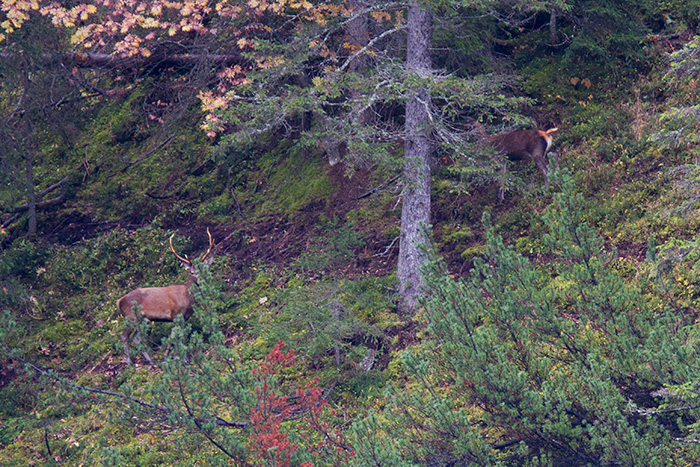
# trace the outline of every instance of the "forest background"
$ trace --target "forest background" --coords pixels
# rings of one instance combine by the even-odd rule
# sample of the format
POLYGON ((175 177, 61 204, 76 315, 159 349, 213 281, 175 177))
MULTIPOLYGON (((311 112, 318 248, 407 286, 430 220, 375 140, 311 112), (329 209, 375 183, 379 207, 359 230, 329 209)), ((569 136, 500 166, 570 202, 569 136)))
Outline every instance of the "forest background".
POLYGON ((696 465, 700 459, 698 298, 700 293, 698 103, 700 2, 673 0, 546 0, 306 1, 282 0, 42 2, 14 0, 0 3, 0 420, 0 465, 445 465, 696 465), (194 317, 169 323, 140 323, 137 349, 155 357, 151 365, 138 354, 128 366, 120 336, 126 324, 116 300, 137 286, 159 287, 187 281, 167 241, 194 258, 207 250, 207 228, 215 239, 212 264, 194 261, 199 276, 194 317), (508 163, 482 140, 481 133, 557 127, 547 190, 541 172, 528 160, 508 163))

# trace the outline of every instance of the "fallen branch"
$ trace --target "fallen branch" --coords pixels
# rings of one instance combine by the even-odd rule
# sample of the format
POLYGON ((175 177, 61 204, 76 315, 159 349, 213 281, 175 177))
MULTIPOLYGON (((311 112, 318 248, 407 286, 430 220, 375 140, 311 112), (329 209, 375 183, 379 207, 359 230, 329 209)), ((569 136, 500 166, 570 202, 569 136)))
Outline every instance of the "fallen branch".
MULTIPOLYGON (((19 360, 39 374, 47 377, 57 382, 72 388, 91 393, 95 393, 118 398, 135 403, 148 408, 167 414, 172 412, 168 407, 157 405, 151 403, 128 395, 127 394, 79 385, 67 379, 57 375, 54 372, 43 369, 22 358, 14 355, 12 358, 19 360)), ((251 422, 245 422, 229 421, 216 417, 215 423, 220 426, 243 429, 248 427, 251 422)), ((206 423, 210 420, 195 418, 195 421, 199 423, 206 423)))
POLYGON ((397 236, 392 240, 392 241, 382 252, 371 255, 374 257, 382 257, 387 255, 388 253, 393 247, 396 242, 401 237, 397 236))
POLYGON ((0 229, 3 229, 13 222, 18 216, 18 214, 14 214, 8 219, 0 225, 0 229))
POLYGON ((400 177, 398 175, 387 180, 376 187, 357 197, 353 198, 355 200, 359 200, 368 197, 381 189, 387 185, 394 182, 395 181, 400 177))
POLYGON ((89 170, 90 168, 88 158, 88 147, 86 144, 85 149, 85 157, 83 162, 83 166, 85 170, 85 173, 83 177, 83 182, 84 184, 87 179, 87 178, 90 174, 89 170))
POLYGON ((108 357, 112 355, 112 353, 110 350, 106 355, 102 357, 98 363, 93 366, 92 367, 88 372, 89 373, 93 373, 97 367, 101 365, 108 357))
MULTIPOLYGON (((64 202, 66 198, 65 193, 64 193, 59 196, 45 201, 39 202, 35 205, 37 209, 42 209, 53 205, 60 204, 64 202)), ((25 204, 11 208, 5 212, 14 213, 26 212, 29 208, 29 204, 25 202, 25 204)))
POLYGON ((245 215, 243 213, 240 205, 238 201, 233 188, 232 187, 230 191, 236 204, 237 209, 239 214, 241 217, 241 218, 246 219, 245 215))
POLYGON ((37 195, 37 197, 42 197, 45 195, 61 186, 67 179, 67 176, 66 176, 58 182, 48 187, 37 195))
MULTIPOLYGON (((65 192, 59 196, 55 198, 41 202, 36 203, 36 209, 47 207, 65 201, 65 192)), ((58 182, 48 187, 36 195, 36 198, 40 198, 60 187, 67 179, 67 176, 58 182)), ((12 213, 17 213, 27 211, 30 205, 26 203, 19 206, 9 208, 5 209, 5 212, 12 213)), ((3 223, 2 227, 4 227, 10 223, 11 223, 15 216, 14 216, 3 223)))
MULTIPOLYGON (((56 60, 82 68, 137 68, 150 65, 172 66, 177 65, 193 66, 203 61, 225 65, 244 62, 243 58, 238 54, 173 54, 169 55, 161 54, 154 54, 148 57, 139 56, 123 57, 101 53, 46 53, 41 55, 44 60, 56 60)), ((17 60, 17 54, 0 52, 0 60, 17 60)))
POLYGON ((134 161, 129 161, 126 165, 121 171, 124 172, 135 165, 141 162, 152 155, 160 149, 167 145, 171 141, 175 135, 173 132, 172 134, 159 144, 155 147, 141 155, 134 161))

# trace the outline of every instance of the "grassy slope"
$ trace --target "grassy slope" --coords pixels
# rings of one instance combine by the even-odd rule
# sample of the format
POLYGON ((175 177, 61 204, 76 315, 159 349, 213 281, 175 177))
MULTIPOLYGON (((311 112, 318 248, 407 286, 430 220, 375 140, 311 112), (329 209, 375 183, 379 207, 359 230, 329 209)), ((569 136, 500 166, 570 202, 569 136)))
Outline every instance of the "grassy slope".
MULTIPOLYGON (((218 243, 214 275, 224 293, 220 321, 230 341, 258 359, 281 337, 303 357, 309 373, 319 376, 323 384, 339 383, 332 396, 350 412, 372 406, 381 393, 382 379, 390 376, 392 353, 417 339, 410 318, 397 315, 392 289, 399 218, 394 191, 386 190, 363 196, 390 176, 363 170, 353 179, 344 178, 340 167, 328 167, 319 154, 298 154, 284 145, 255 148, 208 162, 208 142, 194 130, 141 135, 136 144, 133 135, 145 130, 129 111, 133 103, 128 99, 111 105, 84 135, 100 169, 75 189, 75 197, 59 209, 40 217, 43 234, 36 244, 21 239, 21 225, 13 226, 2 240, 2 261, 6 267, 4 307, 11 308, 22 327, 14 344, 39 365, 52 368, 87 386, 120 389, 127 374, 134 385, 156 378, 145 366, 126 371, 118 339, 122 324, 114 305, 116 298, 138 285, 157 286, 185 280, 176 260, 166 252, 169 232, 177 232, 180 251, 197 253, 205 244, 205 227, 211 227, 218 243), (329 339, 309 339, 303 317, 323 322, 335 305, 346 311, 346 326, 329 339), (375 367, 368 375, 358 370, 358 365, 371 349, 378 352, 375 367)), ((559 121, 560 164, 572 171, 589 204, 589 220, 621 254, 620 269, 643 260, 648 237, 653 233, 661 244, 692 239, 698 230, 698 215, 675 213, 670 208, 684 206, 684 192, 675 185, 671 167, 692 162, 690 153, 665 148, 648 138, 655 130, 664 98, 656 94, 653 76, 626 82, 622 88, 598 78, 589 87, 551 65, 541 64, 525 70, 531 90, 538 86, 542 120, 559 121), (554 74, 559 77, 545 86, 541 84, 554 74)), ((96 464, 103 447, 117 445, 144 466, 190 460, 206 454, 206 448, 173 451, 168 441, 119 422, 118 406, 76 404, 71 394, 48 398, 56 389, 44 381, 38 390, 34 374, 21 372, 20 363, 3 360, 0 375, 0 465, 20 465, 57 459, 72 463, 96 464)), ((532 193, 511 194, 504 204, 497 204, 496 187, 486 187, 469 195, 454 195, 449 189, 444 168, 437 167, 433 193, 436 242, 456 273, 466 273, 472 257, 480 251, 481 213, 491 211, 501 233, 522 252, 536 256, 543 227, 539 214, 549 202, 535 170, 521 169, 532 193)), ((155 350, 172 325, 157 324, 150 333, 155 350)), ((695 297, 693 276, 678 279, 688 281, 688 297, 695 297)))

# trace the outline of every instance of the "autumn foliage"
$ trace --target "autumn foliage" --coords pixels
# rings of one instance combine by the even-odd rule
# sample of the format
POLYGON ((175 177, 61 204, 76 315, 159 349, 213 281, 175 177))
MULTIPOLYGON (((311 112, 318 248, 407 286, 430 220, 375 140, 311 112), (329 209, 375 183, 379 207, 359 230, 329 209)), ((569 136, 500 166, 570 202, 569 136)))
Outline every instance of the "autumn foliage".
POLYGON ((283 370, 297 364, 294 349, 283 353, 284 341, 280 340, 261 363, 259 367, 252 370, 259 383, 255 388, 257 403, 250 413, 252 432, 249 437, 248 446, 258 465, 285 467, 295 465, 310 467, 315 464, 306 460, 297 459, 295 455, 302 452, 312 459, 323 459, 326 466, 329 457, 334 456, 339 462, 346 461, 354 453, 338 429, 333 429, 326 420, 336 416, 335 411, 329 411, 324 389, 318 386, 319 381, 316 377, 302 386, 297 386, 294 396, 286 396, 279 393, 279 387, 276 383, 283 370))
POLYGON ((207 57, 218 62, 215 83, 211 89, 200 90, 199 97, 206 116, 201 126, 211 137, 225 129, 216 113, 231 103, 230 89, 250 83, 247 74, 256 69, 286 65, 282 58, 258 50, 261 41, 268 41, 271 35, 291 33, 300 23, 325 24, 329 17, 347 15, 349 10, 341 4, 334 5, 323 2, 317 6, 308 1, 276 0, 249 0, 245 2, 193 0, 179 1, 93 0, 68 7, 61 3, 43 0, 0 1, 0 47, 21 51, 11 40, 14 33, 34 17, 46 17, 56 27, 66 32, 70 50, 82 54, 96 53, 116 58, 146 59, 160 52, 171 55, 207 57), (287 27, 269 27, 270 18, 281 18, 287 27), (283 19, 293 16, 298 21, 290 22, 283 19), (217 50, 217 54, 211 54, 210 50, 217 50))

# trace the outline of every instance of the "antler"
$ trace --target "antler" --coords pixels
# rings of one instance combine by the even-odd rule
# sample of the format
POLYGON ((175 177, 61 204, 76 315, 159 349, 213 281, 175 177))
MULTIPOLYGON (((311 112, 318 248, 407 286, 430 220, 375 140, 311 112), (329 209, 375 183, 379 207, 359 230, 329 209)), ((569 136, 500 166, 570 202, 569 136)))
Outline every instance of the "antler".
POLYGON ((200 260, 202 262, 207 258, 211 251, 214 245, 214 242, 211 234, 209 230, 209 228, 207 228, 207 232, 209 239, 209 245, 208 249, 205 254, 204 254, 200 260))
POLYGON ((189 259, 179 256, 174 249, 172 241, 175 234, 172 234, 170 238, 170 248, 174 255, 184 263, 185 263, 190 266, 192 265, 191 261, 189 259))
MULTIPOLYGON (((184 263, 188 265, 188 266, 192 266, 192 262, 186 257, 184 258, 177 254, 173 246, 173 238, 175 234, 172 234, 170 238, 170 248, 174 255, 184 263)), ((209 245, 208 249, 205 253, 201 258, 200 261, 204 261, 208 257, 211 252, 214 245, 214 241, 210 232, 209 228, 207 228, 207 232, 209 239, 209 245)))

